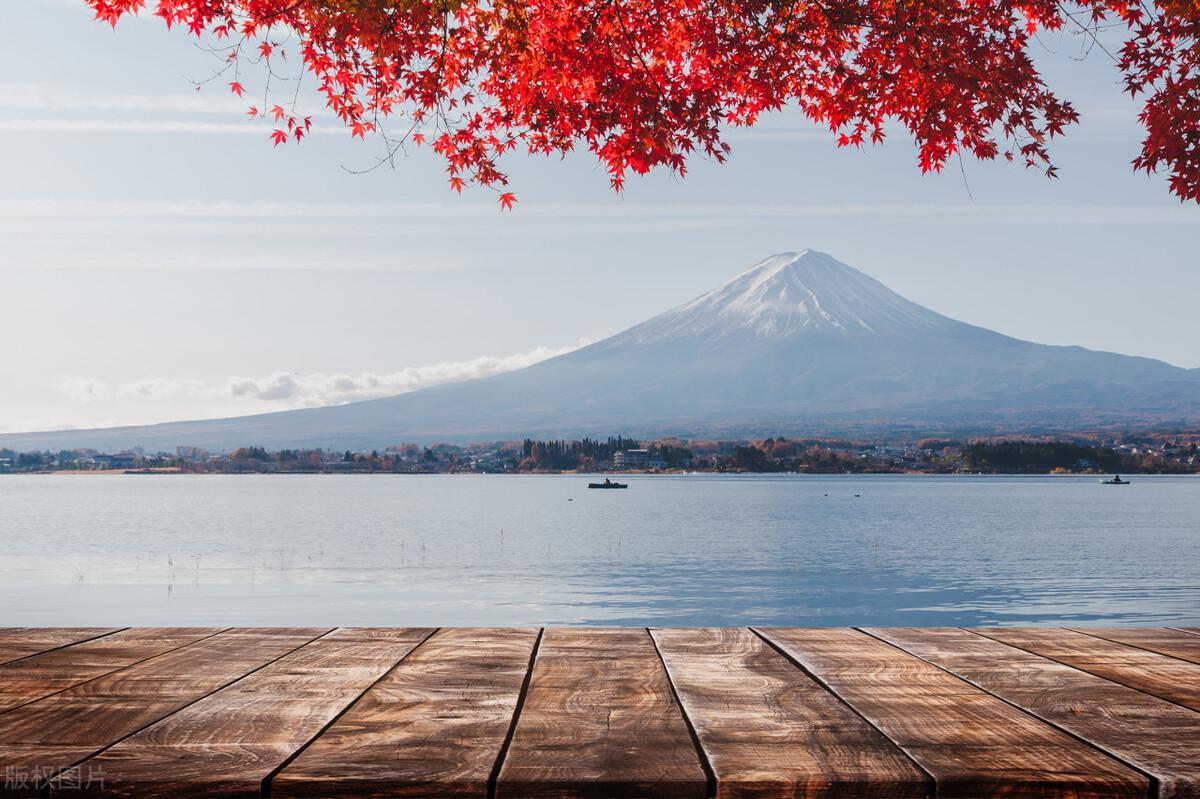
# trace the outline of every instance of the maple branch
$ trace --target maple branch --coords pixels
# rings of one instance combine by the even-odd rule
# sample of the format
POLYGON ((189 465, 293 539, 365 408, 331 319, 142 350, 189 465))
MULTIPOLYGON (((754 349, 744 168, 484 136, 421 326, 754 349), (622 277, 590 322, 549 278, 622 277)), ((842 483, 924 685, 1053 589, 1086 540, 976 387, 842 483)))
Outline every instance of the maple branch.
MULTIPOLYGON (((1148 132, 1135 169, 1170 169, 1169 189, 1183 199, 1200 201, 1200 21, 1193 12, 1195 0, 888 0, 478 0, 159 0, 157 14, 169 24, 240 40, 208 51, 227 60, 197 87, 233 71, 231 90, 240 95, 243 50, 257 31, 267 31, 253 63, 265 70, 264 106, 285 81, 295 81, 289 108, 295 112, 305 71, 312 71, 329 107, 357 137, 374 131, 384 140, 385 153, 375 165, 391 164, 424 125, 437 134, 432 146, 446 161, 453 189, 462 190, 464 180, 491 188, 506 185, 498 160, 522 143, 531 154, 563 154, 584 145, 608 168, 613 188, 621 189, 626 168, 641 172, 661 167, 680 177, 698 152, 721 160, 730 149, 720 138, 722 123, 752 125, 761 114, 794 103, 813 121, 827 124, 842 145, 884 140, 883 123, 899 120, 920 147, 919 168, 940 171, 954 155, 965 178, 962 148, 985 160, 998 156, 997 137, 1007 139, 1005 157, 1055 173, 1045 144, 1079 116, 1048 89, 1027 52, 1042 31, 1069 28, 1086 36, 1083 58, 1097 47, 1120 66, 1129 93, 1149 92, 1139 119, 1148 132), (279 23, 300 40, 302 71, 295 78, 278 66, 269 33, 279 23), (1100 33, 1123 24, 1129 33, 1119 54, 1109 50, 1100 33), (411 123, 398 139, 383 124, 391 115, 411 115, 411 123)), ((143 0, 84 0, 108 24, 144 6, 143 0)), ((277 144, 306 135, 310 121, 291 117, 270 135, 277 144)), ((282 104, 269 111, 283 122, 282 104)))
POLYGON ((652 71, 632 39, 626 27, 620 7, 620 0, 609 0, 609 4, 613 7, 618 26, 627 45, 640 64, 653 86, 660 102, 663 97, 663 91, 652 71))
POLYGON ((1089 37, 1093 48, 1097 46, 1115 63, 1119 63, 1119 59, 1110 52, 1100 41, 1096 31, 1090 29, 1078 21, 1072 13, 1065 8, 1061 2, 1056 2, 1056 7, 1062 15, 1072 22, 1084 35, 1089 37))

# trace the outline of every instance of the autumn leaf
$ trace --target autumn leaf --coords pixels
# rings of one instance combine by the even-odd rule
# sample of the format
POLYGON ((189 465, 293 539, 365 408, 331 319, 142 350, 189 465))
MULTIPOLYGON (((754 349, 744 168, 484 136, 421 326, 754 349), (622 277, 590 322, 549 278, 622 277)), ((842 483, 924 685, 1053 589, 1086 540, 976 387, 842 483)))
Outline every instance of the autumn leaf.
MULTIPOLYGON (((825 129, 841 148, 884 144, 884 128, 906 133, 916 146, 918 170, 936 173, 964 151, 978 159, 1004 158, 1055 175, 1050 143, 1079 121, 1078 112, 1049 86, 1036 65, 1035 37, 1084 25, 1120 41, 1112 51, 1124 91, 1139 98, 1144 139, 1133 169, 1167 174, 1169 190, 1184 200, 1200 201, 1200 0, 1079 0, 1069 5, 1046 0, 937 0, 823 0, 819 3, 753 2, 742 0, 369 0, 159 0, 154 13, 168 25, 231 40, 211 49, 234 70, 256 68, 268 73, 265 103, 278 124, 287 116, 271 95, 273 73, 266 61, 283 55, 266 37, 272 29, 287 29, 324 102, 355 139, 384 128, 389 117, 431 131, 432 148, 462 182, 449 184, 455 192, 470 184, 499 190, 508 184, 501 157, 513 151, 559 156, 584 148, 600 162, 613 189, 620 192, 629 176, 660 169, 682 177, 691 159, 725 160, 728 128, 754 125, 766 114, 791 106, 825 129)), ((84 0, 102 23, 113 25, 146 5, 145 0, 84 0)), ((228 88, 240 98, 246 89, 236 80, 228 88)))
POLYGON ((511 210, 514 204, 517 200, 514 194, 510 192, 505 192, 500 195, 499 200, 502 210, 511 210))
POLYGON ((288 134, 283 130, 277 129, 272 132, 271 137, 275 146, 277 146, 288 141, 288 134))

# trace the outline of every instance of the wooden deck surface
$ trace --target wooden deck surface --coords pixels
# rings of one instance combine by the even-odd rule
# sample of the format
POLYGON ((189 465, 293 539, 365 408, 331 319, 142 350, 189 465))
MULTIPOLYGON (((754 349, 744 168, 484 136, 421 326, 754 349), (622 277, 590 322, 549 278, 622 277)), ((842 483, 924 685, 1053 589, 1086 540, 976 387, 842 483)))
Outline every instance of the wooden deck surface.
POLYGON ((0 796, 93 795, 123 797, 390 797, 744 799, 839 797, 1200 798, 1200 628, 990 629, 709 628, 699 629, 234 628, 56 629, 0 628, 0 796))

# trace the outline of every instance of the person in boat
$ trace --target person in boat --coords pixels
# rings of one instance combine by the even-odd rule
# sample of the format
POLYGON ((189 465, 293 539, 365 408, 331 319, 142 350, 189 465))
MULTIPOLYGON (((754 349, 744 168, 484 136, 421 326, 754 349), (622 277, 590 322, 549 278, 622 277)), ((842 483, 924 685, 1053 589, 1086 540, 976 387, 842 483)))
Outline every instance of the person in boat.
POLYGON ((603 484, 607 486, 612 484, 610 479, 606 477, 603 484))

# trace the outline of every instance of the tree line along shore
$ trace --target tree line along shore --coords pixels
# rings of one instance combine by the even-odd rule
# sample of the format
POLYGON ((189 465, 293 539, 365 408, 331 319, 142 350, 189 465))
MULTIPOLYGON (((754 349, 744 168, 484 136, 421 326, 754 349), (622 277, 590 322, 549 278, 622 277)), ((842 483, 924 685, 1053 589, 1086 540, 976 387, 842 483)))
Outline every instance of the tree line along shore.
POLYGON ((977 439, 931 438, 894 442, 773 436, 760 439, 687 439, 674 437, 644 440, 623 436, 595 439, 490 442, 471 445, 406 443, 368 451, 335 451, 320 449, 268 449, 250 445, 215 453, 195 447, 178 447, 174 453, 148 453, 140 449, 115 453, 80 450, 21 452, 0 448, 0 473, 381 473, 730 472, 773 473, 1095 474, 1099 473, 1182 474, 1200 473, 1200 433, 1192 435, 1151 435, 1111 439, 995 438, 977 439))

